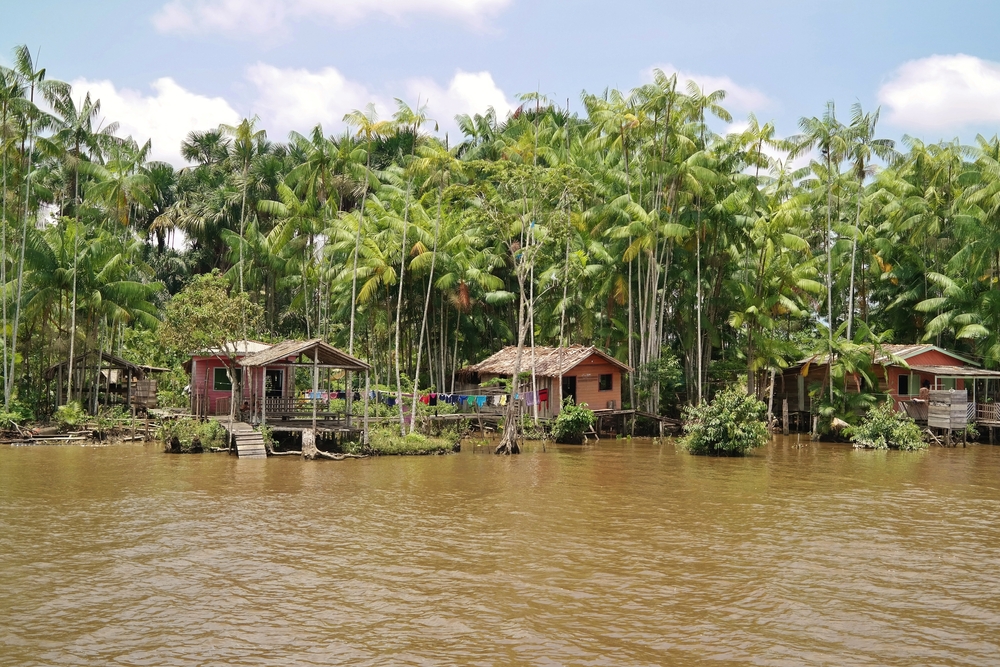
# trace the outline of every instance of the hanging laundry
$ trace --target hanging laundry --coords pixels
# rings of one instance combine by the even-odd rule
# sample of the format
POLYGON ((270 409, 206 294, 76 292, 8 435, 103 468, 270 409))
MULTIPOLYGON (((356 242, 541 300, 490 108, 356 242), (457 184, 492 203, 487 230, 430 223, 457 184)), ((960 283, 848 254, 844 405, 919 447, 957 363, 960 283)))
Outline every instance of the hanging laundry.
POLYGON ((478 396, 480 397, 476 397, 476 403, 477 407, 481 408, 481 407, 485 406, 487 398, 486 396, 478 396))
POLYGON ((394 407, 396 404, 396 398, 392 397, 387 397, 386 400, 386 405, 389 407, 394 407))
POLYGON ((532 407, 536 405, 536 400, 537 396, 535 392, 529 392, 525 394, 525 405, 528 407, 532 407))
POLYGON ((506 406, 508 401, 508 396, 505 394, 500 396, 500 400, 499 405, 502 406, 506 406))
POLYGON ((428 405, 430 401, 430 397, 429 395, 425 395, 420 397, 419 401, 424 404, 428 405))
POLYGON ((352 398, 354 401, 358 401, 362 398, 360 392, 356 391, 353 394, 352 398))
POLYGON ((547 388, 539 391, 538 394, 538 399, 539 403, 543 402, 548 403, 549 397, 549 391, 547 388))
POLYGON ((438 405, 438 403, 439 395, 435 393, 431 393, 429 399, 429 405, 433 407, 438 405))

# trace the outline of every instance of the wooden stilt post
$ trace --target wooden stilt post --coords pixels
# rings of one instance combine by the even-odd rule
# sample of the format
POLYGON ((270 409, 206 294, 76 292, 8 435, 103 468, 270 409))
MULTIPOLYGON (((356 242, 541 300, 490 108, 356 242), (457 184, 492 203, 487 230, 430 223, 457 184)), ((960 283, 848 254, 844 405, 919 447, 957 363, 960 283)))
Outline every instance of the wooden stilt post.
POLYGON ((345 371, 345 404, 346 408, 345 413, 346 427, 350 430, 352 422, 353 397, 352 384, 352 375, 350 371, 345 371))
POLYGON ((261 425, 266 427, 266 411, 267 389, 267 367, 266 364, 263 368, 262 394, 261 405, 261 425))
POLYGON ((313 398, 312 409, 312 428, 315 435, 317 425, 317 417, 318 383, 319 372, 318 367, 318 347, 314 349, 313 368, 313 384, 312 382, 313 391, 312 400, 313 398))
POLYGON ((790 432, 789 411, 789 405, 787 397, 786 399, 783 399, 783 403, 782 407, 783 411, 783 434, 787 436, 790 432))
POLYGON ((364 408, 363 438, 362 441, 366 447, 369 443, 369 410, 370 384, 369 371, 366 370, 365 375, 365 385, 364 408))

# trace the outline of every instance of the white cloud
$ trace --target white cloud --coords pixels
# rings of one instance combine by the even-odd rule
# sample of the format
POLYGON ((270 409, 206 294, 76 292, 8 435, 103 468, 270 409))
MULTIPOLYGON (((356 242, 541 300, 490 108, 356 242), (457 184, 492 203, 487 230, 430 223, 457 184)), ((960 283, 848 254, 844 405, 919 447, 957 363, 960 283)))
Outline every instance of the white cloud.
POLYGON ((767 95, 753 87, 749 87, 738 84, 727 76, 715 76, 693 73, 680 70, 670 64, 665 64, 650 68, 644 72, 644 78, 648 81, 653 81, 653 69, 659 69, 668 75, 676 73, 678 80, 678 89, 682 92, 686 92, 687 81, 692 81, 703 88, 706 94, 720 89, 726 91, 726 99, 721 105, 729 110, 756 111, 770 107, 774 103, 767 95))
POLYGON ((342 126, 343 116, 354 109, 364 109, 367 104, 374 102, 382 115, 389 110, 389 102, 376 96, 363 84, 348 79, 335 68, 329 67, 313 72, 305 69, 281 68, 259 63, 248 68, 246 76, 256 89, 256 99, 254 110, 260 117, 263 125, 275 140, 283 140, 291 129, 304 134, 318 123, 323 124, 326 135, 342 126))
POLYGON ((166 161, 178 166, 185 163, 180 153, 180 145, 190 131, 213 128, 222 123, 237 123, 240 117, 224 98, 202 96, 187 90, 168 77, 163 77, 151 83, 152 95, 126 88, 117 89, 109 80, 90 81, 81 79, 72 82, 74 97, 81 99, 89 91, 92 99, 100 99, 103 124, 116 121, 120 124, 119 136, 131 135, 139 144, 152 139, 151 158, 166 161))
POLYGON ((471 73, 458 70, 446 88, 428 78, 418 78, 409 80, 406 85, 410 105, 414 105, 419 98, 421 104, 427 103, 429 116, 437 121, 442 132, 450 132, 454 142, 456 138, 457 125, 453 119, 459 114, 484 114, 491 105, 496 112, 498 119, 503 120, 514 109, 514 105, 497 85, 489 71, 471 73))
POLYGON ((446 87, 427 77, 408 79, 394 94, 382 94, 374 91, 364 84, 349 79, 332 66, 316 71, 277 67, 259 62, 247 69, 247 78, 257 91, 254 112, 260 116, 262 124, 275 139, 283 140, 291 129, 304 134, 318 123, 322 124, 327 135, 344 128, 343 115, 355 109, 363 109, 372 102, 383 119, 389 117, 396 107, 393 97, 400 97, 412 106, 427 104, 428 115, 439 123, 440 131, 455 134, 457 127, 453 116, 462 113, 483 113, 492 105, 501 119, 514 108, 488 71, 473 73, 458 70, 446 87))
POLYGON ((343 25, 353 23, 371 14, 386 16, 397 19, 407 14, 430 14, 453 17, 475 24, 505 8, 512 0, 170 0, 153 17, 154 26, 161 32, 224 32, 236 36, 254 36, 282 30, 288 22, 299 20, 326 20, 343 25))
POLYGON ((951 55, 936 55, 906 62, 895 71, 892 78, 879 89, 878 100, 889 109, 888 120, 895 125, 925 130, 953 130, 969 125, 1000 122, 1000 63, 962 54, 951 55))

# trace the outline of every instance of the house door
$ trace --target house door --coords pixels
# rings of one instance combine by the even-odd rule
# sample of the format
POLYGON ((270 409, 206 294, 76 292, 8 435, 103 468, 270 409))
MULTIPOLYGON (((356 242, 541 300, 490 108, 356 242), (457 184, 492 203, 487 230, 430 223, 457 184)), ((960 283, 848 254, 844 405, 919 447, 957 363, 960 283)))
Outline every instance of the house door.
POLYGON ((283 375, 284 371, 280 369, 267 369, 265 377, 265 396, 268 398, 281 398, 283 395, 283 375))
POLYGON ((576 393, 577 387, 577 380, 576 376, 564 376, 562 380, 562 397, 564 401, 567 398, 572 398, 575 405, 577 401, 576 393))

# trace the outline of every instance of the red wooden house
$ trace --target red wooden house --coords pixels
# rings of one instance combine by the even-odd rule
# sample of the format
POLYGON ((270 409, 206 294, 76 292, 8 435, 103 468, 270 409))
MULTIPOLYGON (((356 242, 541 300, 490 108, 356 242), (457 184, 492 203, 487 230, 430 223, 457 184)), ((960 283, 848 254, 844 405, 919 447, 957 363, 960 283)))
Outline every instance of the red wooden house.
MULTIPOLYGON (((937 389, 967 389, 971 403, 987 403, 981 400, 997 392, 996 383, 989 385, 988 380, 1000 380, 1000 371, 985 370, 975 361, 963 355, 928 344, 895 345, 882 345, 882 352, 874 358, 873 373, 878 381, 878 388, 862 387, 862 379, 856 375, 848 378, 848 391, 857 392, 864 390, 886 395, 900 408, 919 418, 926 410, 920 411, 920 388, 937 389)), ((809 394, 811 387, 828 381, 828 366, 825 356, 816 355, 802 360, 784 371, 776 381, 775 394, 775 413, 781 414, 782 400, 789 400, 789 412, 800 416, 812 413, 812 402, 809 394)), ((992 420, 979 416, 978 421, 986 423, 992 420)))

